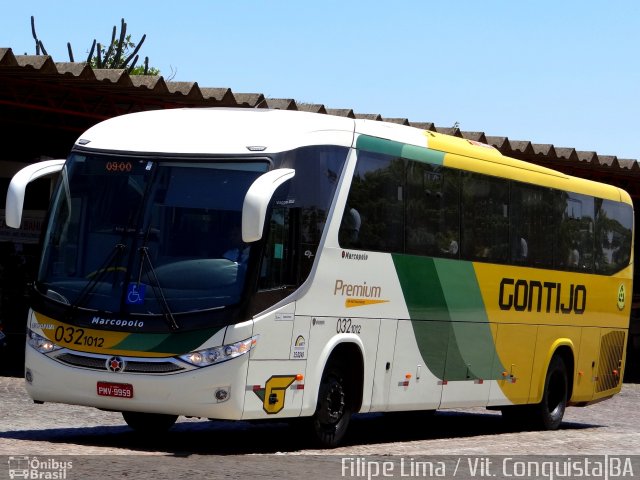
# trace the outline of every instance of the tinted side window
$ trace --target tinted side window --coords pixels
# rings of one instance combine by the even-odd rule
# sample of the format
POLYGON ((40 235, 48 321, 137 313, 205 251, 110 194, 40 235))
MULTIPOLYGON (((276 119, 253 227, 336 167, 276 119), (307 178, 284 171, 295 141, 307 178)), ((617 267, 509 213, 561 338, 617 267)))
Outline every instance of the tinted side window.
POLYGON ((462 258, 481 261, 503 263, 509 260, 509 184, 507 180, 466 172, 462 172, 461 208, 461 224, 462 258))
POLYGON ((595 264, 597 273, 612 274, 628 265, 630 258, 633 221, 633 209, 628 205, 606 200, 596 199, 595 242, 595 264))
POLYGON ((450 169, 440 166, 409 161, 407 171, 406 202, 406 253, 419 255, 438 256, 457 258, 459 254, 459 171, 450 169))
POLYGON ((303 244, 318 245, 323 231, 327 216, 348 151, 345 147, 323 146, 312 146, 286 152, 277 155, 273 160, 276 168, 292 168, 296 170, 295 176, 288 184, 288 190, 286 196, 276 205, 291 209, 299 209, 301 218, 300 239, 303 244))
POLYGON ((339 243, 344 248, 440 257, 461 258, 468 260, 563 270, 612 274, 629 264, 634 211, 629 205, 558 190, 386 155, 360 151, 339 233, 339 243))
POLYGON ((403 253, 404 249, 404 209, 405 161, 400 158, 360 151, 358 155, 358 160, 339 233, 340 246, 347 248, 358 248, 366 250, 403 253))
POLYGON ((555 198, 559 195, 553 190, 516 182, 512 182, 511 189, 511 219, 510 232, 511 260, 513 264, 525 265, 537 267, 551 267, 553 263, 553 253, 556 246, 557 219, 555 198))
POLYGON ((556 251, 554 266, 561 269, 593 272, 594 232, 594 198, 579 194, 567 192, 560 192, 558 209, 562 209, 558 231, 558 247, 556 251))
POLYGON ((264 251, 260 266, 259 289, 266 290, 301 284, 307 277, 311 269, 324 228, 327 216, 348 152, 348 148, 331 146, 312 146, 285 152, 275 155, 272 160, 275 168, 292 168, 296 170, 295 176, 289 181, 280 186, 273 196, 264 251))

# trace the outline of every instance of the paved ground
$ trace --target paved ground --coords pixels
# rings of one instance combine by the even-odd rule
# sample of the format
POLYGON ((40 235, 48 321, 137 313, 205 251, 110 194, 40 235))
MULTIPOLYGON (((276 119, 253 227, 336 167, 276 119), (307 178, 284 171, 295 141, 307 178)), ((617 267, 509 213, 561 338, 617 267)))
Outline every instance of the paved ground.
MULTIPOLYGON (((373 477, 370 471, 342 469, 346 458, 358 459, 384 455, 396 462, 411 459, 421 456, 462 455, 640 455, 640 416, 637 412, 640 401, 640 384, 625 384, 621 394, 608 401, 584 408, 568 408, 561 430, 553 432, 513 432, 502 420, 500 414, 482 409, 439 411, 434 417, 417 414, 393 415, 365 415, 354 419, 345 446, 330 451, 312 450, 300 431, 282 423, 255 424, 183 419, 163 438, 142 438, 128 429, 119 414, 88 408, 54 404, 34 405, 25 392, 22 379, 0 376, 0 478, 8 478, 8 468, 3 467, 10 455, 49 458, 62 455, 97 455, 101 457, 75 457, 74 472, 66 478, 196 478, 239 478, 249 475, 259 478, 340 478, 344 472, 347 477, 373 477)), ((640 470, 634 473, 640 478, 640 470)))

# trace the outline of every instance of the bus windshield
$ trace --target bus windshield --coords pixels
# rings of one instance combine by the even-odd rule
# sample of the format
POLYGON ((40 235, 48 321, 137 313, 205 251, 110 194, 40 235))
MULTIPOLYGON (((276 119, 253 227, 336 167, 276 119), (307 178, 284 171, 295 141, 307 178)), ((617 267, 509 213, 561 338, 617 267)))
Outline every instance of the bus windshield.
POLYGON ((52 202, 52 210, 44 238, 43 255, 35 288, 43 295, 62 304, 97 311, 152 315, 219 309, 239 303, 245 282, 246 267, 252 248, 241 240, 241 212, 245 193, 254 180, 269 169, 269 161, 260 159, 208 162, 162 161, 128 157, 73 153, 65 166, 59 186, 52 202))

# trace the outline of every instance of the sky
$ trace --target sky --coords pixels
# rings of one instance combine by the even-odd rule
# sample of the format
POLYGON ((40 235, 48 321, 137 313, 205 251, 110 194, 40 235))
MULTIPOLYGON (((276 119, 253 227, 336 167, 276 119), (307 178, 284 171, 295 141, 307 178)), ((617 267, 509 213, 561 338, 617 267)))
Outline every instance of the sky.
POLYGON ((432 122, 441 128, 457 125, 463 130, 589 151, 626 158, 640 159, 640 54, 640 2, 636 0, 381 0, 264 1, 254 0, 184 0, 180 2, 136 0, 85 1, 0 0, 0 47, 10 47, 15 54, 36 54, 29 18, 35 16, 37 34, 54 61, 68 61, 67 42, 71 43, 76 59, 85 58, 94 38, 103 43, 109 42, 112 27, 124 17, 134 42, 147 35, 140 52, 165 76, 177 81, 196 81, 200 87, 228 87, 235 93, 261 93, 270 98, 291 98, 300 103, 319 103, 328 108, 351 108, 357 113, 407 118, 412 122, 432 122))

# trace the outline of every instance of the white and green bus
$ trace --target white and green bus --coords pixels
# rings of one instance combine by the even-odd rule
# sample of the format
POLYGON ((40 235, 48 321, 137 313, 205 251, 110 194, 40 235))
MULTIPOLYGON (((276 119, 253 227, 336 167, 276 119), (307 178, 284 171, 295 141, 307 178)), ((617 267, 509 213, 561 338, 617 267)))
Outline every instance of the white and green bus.
POLYGON ((105 121, 82 133, 66 161, 51 161, 26 167, 13 178, 7 196, 6 223, 18 228, 27 183, 36 178, 60 172, 42 240, 42 257, 33 289, 26 350, 26 387, 34 401, 83 405, 121 412, 132 428, 152 433, 172 426, 178 415, 235 420, 305 417, 320 444, 333 447, 342 440, 353 413, 423 410, 473 406, 501 409, 507 420, 543 429, 558 429, 567 405, 583 406, 610 397, 621 390, 632 291, 633 208, 629 195, 621 189, 574 177, 503 156, 488 145, 400 125, 291 111, 236 109, 180 109, 131 114, 105 121))

